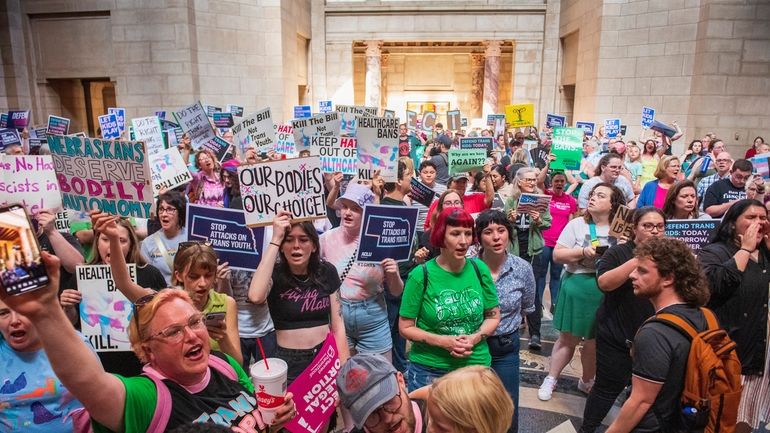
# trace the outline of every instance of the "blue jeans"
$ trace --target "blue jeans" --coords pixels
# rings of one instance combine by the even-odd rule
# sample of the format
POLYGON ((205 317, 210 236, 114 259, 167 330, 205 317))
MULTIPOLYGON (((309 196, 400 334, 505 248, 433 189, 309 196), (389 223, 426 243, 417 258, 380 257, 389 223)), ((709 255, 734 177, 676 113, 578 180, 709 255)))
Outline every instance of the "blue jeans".
POLYGON ((407 364, 405 347, 406 343, 405 339, 401 336, 398 327, 399 313, 401 302, 401 296, 394 296, 385 290, 385 297, 387 305, 387 309, 391 338, 393 346, 392 355, 392 363, 395 368, 402 373, 405 373, 407 364))
POLYGON ((431 367, 420 364, 409 362, 407 367, 407 371, 406 375, 407 379, 407 387, 410 392, 414 391, 422 387, 432 384, 434 380, 443 376, 450 371, 431 367))
POLYGON ((389 324, 385 297, 381 294, 362 301, 353 301, 342 299, 342 311, 349 347, 358 353, 377 354, 384 354, 390 351, 392 347, 391 332, 389 324))
MULTIPOLYGON (((249 366, 253 359, 253 362, 259 361, 263 358, 257 344, 257 338, 248 338, 240 337, 240 343, 242 352, 244 369, 248 374, 249 370, 249 366)), ((260 338, 265 354, 269 358, 273 356, 277 346, 276 332, 272 331, 260 338)))
POLYGON ((508 432, 511 433, 516 433, 518 429, 519 388, 520 362, 520 337, 518 331, 512 334, 512 338, 514 349, 511 353, 499 356, 492 356, 492 362, 491 367, 498 375, 514 403, 514 412, 511 427, 508 432))
POLYGON ((554 247, 545 246, 542 252, 534 258, 532 265, 536 282, 535 305, 535 311, 527 315, 530 336, 540 334, 540 327, 542 319, 542 303, 546 282, 546 276, 550 268, 550 282, 549 289, 551 297, 551 302, 554 306, 557 300, 560 286, 560 279, 564 266, 553 261, 553 255, 554 247))

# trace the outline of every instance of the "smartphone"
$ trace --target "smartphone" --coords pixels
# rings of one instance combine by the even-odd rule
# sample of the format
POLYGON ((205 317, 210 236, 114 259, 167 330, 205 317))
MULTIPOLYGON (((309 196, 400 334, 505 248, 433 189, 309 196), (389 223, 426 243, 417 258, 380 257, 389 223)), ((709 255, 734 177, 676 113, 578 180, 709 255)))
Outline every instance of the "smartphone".
POLYGON ((205 318, 205 322, 207 326, 211 325, 215 325, 221 322, 224 322, 226 314, 225 312, 213 312, 215 313, 210 313, 206 314, 205 318))
POLYGON ((18 295, 44 287, 48 284, 49 279, 40 255, 40 247, 37 237, 25 208, 17 203, 0 208, 0 255, 0 283, 7 294, 18 295))
POLYGON ((608 250, 609 246, 605 246, 607 245, 603 246, 597 246, 595 249, 597 256, 601 256, 602 255, 608 250))

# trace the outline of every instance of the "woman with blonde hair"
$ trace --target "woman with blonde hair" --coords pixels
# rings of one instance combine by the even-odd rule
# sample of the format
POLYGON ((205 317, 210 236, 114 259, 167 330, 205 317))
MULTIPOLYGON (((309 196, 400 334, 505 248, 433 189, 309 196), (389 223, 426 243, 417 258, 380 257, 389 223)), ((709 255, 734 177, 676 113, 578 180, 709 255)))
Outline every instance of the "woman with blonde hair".
POLYGON ((504 433, 509 430, 514 409, 512 401, 499 378, 489 367, 469 366, 454 371, 436 380, 431 387, 427 405, 428 413, 427 433, 504 433))
POLYGON ((643 187, 637 202, 637 207, 653 206, 657 208, 662 209, 666 199, 666 195, 668 191, 678 180, 681 170, 681 165, 679 157, 675 156, 663 156, 660 160, 654 173, 656 180, 646 183, 643 187))

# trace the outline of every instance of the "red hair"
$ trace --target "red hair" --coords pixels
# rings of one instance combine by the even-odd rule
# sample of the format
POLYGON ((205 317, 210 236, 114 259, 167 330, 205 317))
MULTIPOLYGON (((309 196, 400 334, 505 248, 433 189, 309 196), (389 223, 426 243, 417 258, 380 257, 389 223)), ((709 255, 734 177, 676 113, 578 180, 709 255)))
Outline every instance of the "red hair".
MULTIPOLYGON (((445 234, 448 227, 455 227, 470 228, 472 231, 474 227, 474 218, 462 208, 447 208, 442 211, 437 218, 435 226, 432 229, 430 236, 430 244, 437 248, 445 248, 445 234)), ((475 233, 473 241, 475 242, 475 233)))

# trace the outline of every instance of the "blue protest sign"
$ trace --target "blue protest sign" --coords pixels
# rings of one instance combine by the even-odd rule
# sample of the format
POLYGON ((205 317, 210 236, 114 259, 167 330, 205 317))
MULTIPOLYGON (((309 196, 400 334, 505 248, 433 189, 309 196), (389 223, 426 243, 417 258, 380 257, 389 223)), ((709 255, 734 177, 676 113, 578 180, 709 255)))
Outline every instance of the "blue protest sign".
POLYGON ((360 262, 369 262, 378 263, 387 258, 392 258, 397 261, 407 261, 410 257, 419 209, 415 207, 398 206, 366 205, 364 208, 358 253, 356 260, 360 262))
POLYGON ((6 128, 8 123, 8 113, 0 113, 0 128, 6 128))
POLYGON ((566 117, 564 116, 548 113, 550 114, 547 114, 546 122, 546 126, 549 128, 553 128, 557 126, 566 126, 566 117))
POLYGON ((492 137, 472 137, 466 138, 464 137, 459 139, 459 145, 460 149, 483 149, 488 151, 492 150, 494 145, 494 141, 492 137))
POLYGON ((245 224, 245 219, 243 211, 220 208, 214 208, 188 204, 187 211, 187 237, 189 241, 195 241, 208 242, 217 253, 220 263, 228 262, 231 268, 252 271, 256 269, 260 260, 263 246, 264 228, 248 228, 245 224))
POLYGON ((213 121, 215 126, 219 128, 230 128, 234 125, 234 121, 233 114, 229 112, 217 112, 213 114, 213 121))
POLYGON ((101 130, 102 138, 107 139, 115 139, 120 137, 120 131, 118 125, 117 118, 115 114, 108 114, 97 117, 99 122, 101 130))
POLYGON ((166 115, 166 111, 156 111, 155 114, 160 120, 165 119, 166 115))
POLYGON ((610 138, 616 138, 620 135, 621 123, 621 119, 617 118, 612 119, 605 119, 604 124, 605 131, 604 132, 605 137, 610 138))
POLYGON ((409 195, 413 201, 417 202, 429 208, 437 194, 430 188, 419 181, 413 176, 410 182, 411 189, 409 195))
POLYGON ((319 113, 327 113, 333 111, 332 105, 332 101, 330 100, 321 100, 323 101, 319 101, 319 113))
POLYGON ((708 244, 709 239, 716 230, 721 221, 718 219, 705 220, 697 219, 691 219, 687 220, 669 220, 666 222, 665 237, 679 239, 688 245, 696 256, 701 248, 708 244))
POLYGON ((7 146, 16 144, 21 145, 21 142, 18 130, 11 128, 4 128, 0 130, 0 148, 4 150, 7 146))
POLYGON ((300 105, 298 106, 294 106, 294 119, 310 118, 312 115, 311 106, 309 105, 300 105))
POLYGON ((646 129, 651 127, 655 114, 655 109, 648 107, 644 106, 642 113, 641 126, 646 129))
POLYGON ((52 135, 67 135, 69 130, 70 120, 59 116, 49 115, 48 120, 47 134, 52 135))
POLYGON ((29 126, 30 110, 23 110, 21 111, 8 111, 7 127, 16 129, 21 130, 29 126))
POLYGON ((123 134, 126 128, 125 125, 125 120, 126 112, 125 108, 108 108, 108 114, 114 114, 116 117, 118 127, 121 135, 123 134))
POLYGON ((591 122, 582 122, 578 121, 577 123, 576 121, 575 127, 584 129, 583 130, 585 135, 590 136, 588 137, 593 136, 595 127, 595 123, 591 122))

